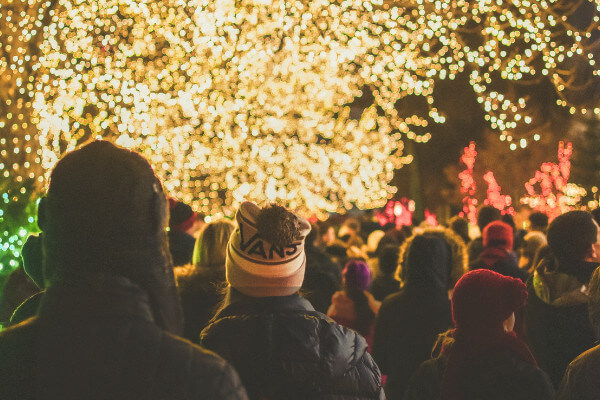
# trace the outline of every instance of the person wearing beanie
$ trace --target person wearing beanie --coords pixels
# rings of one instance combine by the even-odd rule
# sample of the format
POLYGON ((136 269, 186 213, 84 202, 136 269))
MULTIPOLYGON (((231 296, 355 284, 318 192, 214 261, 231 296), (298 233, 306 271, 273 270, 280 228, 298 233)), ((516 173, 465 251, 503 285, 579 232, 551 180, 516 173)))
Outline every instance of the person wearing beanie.
POLYGON ((501 221, 493 221, 484 228, 483 233, 483 249, 478 258, 470 263, 469 269, 473 270, 482 268, 489 269, 504 275, 520 279, 525 283, 529 275, 526 272, 518 268, 518 263, 515 255, 512 251, 513 243, 513 230, 511 226, 501 221))
POLYGON ((508 277, 486 269, 480 269, 466 273, 456 284, 451 300, 452 316, 455 328, 443 335, 441 341, 441 351, 438 356, 423 363, 409 382, 405 397, 406 400, 427 399, 454 400, 474 399, 549 400, 553 399, 554 391, 548 376, 538 366, 526 344, 513 333, 514 315, 524 305, 527 298, 526 285, 518 279, 508 277))
MULTIPOLYGON (((556 400, 595 400, 600 399, 600 385, 598 384, 600 376, 600 344, 581 354, 570 363, 564 375, 560 386, 557 392, 556 400)), ((589 316, 596 338, 600 340, 600 268, 597 268, 590 279, 589 288, 589 316)))
MULTIPOLYGON (((490 205, 484 205, 479 208, 477 215, 477 225, 481 234, 482 235, 485 228, 488 224, 494 221, 501 219, 501 212, 496 208, 490 205)), ((479 236, 468 243, 468 249, 467 249, 470 262, 478 258, 484 247, 483 242, 483 237, 479 236)))
POLYGON ((138 154, 104 141, 93 141, 65 155, 52 170, 47 194, 39 203, 37 222, 42 231, 44 293, 37 316, 0 332, 0 374, 2 378, 2 399, 198 399, 247 399, 246 394, 237 374, 223 359, 176 336, 180 332, 182 321, 166 234, 168 219, 167 202, 161 184, 148 162, 138 154))
POLYGON ((591 274, 599 264, 593 261, 597 254, 595 247, 600 239, 600 230, 590 214, 584 211, 571 211, 554 218, 548 229, 547 238, 549 250, 539 262, 532 277, 528 282, 529 301, 524 310, 525 324, 527 340, 533 353, 541 366, 549 375, 557 389, 568 365, 578 355, 594 346, 595 336, 588 318, 588 287, 591 274))
POLYGON ((366 339, 369 346, 369 352, 372 339, 375 317, 380 307, 381 303, 374 298, 372 294, 367 291, 371 282, 371 272, 366 262, 359 260, 351 260, 346 265, 342 273, 343 279, 343 290, 334 293, 332 297, 332 303, 327 313, 328 316, 341 325, 345 326, 358 332, 366 339))
POLYGON ((431 228, 407 238, 400 250, 397 277, 402 283, 400 291, 387 297, 383 302, 376 319, 373 343, 373 356, 383 374, 387 375, 385 389, 388 400, 402 399, 408 381, 420 364, 429 358, 437 336, 447 330, 452 325, 448 291, 464 272, 466 268, 466 247, 461 239, 449 229, 439 228, 431 228))
POLYGON ((239 373, 251 399, 291 400, 298 399, 384 399, 379 370, 367 351, 367 344, 359 334, 339 325, 322 313, 315 311, 309 302, 298 294, 303 281, 305 266, 304 241, 310 230, 310 223, 275 203, 262 208, 250 202, 243 202, 236 214, 237 227, 229 241, 226 263, 226 274, 229 285, 223 306, 200 335, 200 343, 206 348, 218 353, 231 363, 239 373))
POLYGON ((190 206, 173 198, 169 198, 169 229, 168 233, 169 247, 174 266, 182 266, 191 263, 195 244, 195 237, 189 232, 193 231, 197 219, 197 215, 190 206))

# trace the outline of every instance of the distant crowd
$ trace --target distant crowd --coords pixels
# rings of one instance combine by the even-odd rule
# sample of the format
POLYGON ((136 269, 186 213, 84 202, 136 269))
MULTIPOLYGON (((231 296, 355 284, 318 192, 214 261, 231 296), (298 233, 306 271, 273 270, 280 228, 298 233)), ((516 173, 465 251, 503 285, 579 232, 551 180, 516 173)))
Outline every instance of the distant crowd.
POLYGON ((382 226, 373 220, 357 217, 313 223, 280 205, 243 202, 233 218, 207 222, 184 203, 166 195, 150 164, 140 155, 105 141, 93 141, 65 155, 53 169, 47 193, 39 202, 37 221, 41 233, 31 234, 22 250, 23 266, 7 277, 0 302, 0 393, 2 399, 359 399, 440 400, 519 399, 600 400, 600 267, 600 211, 571 210, 553 219, 532 210, 525 225, 516 227, 513 218, 488 205, 478 208, 476 236, 465 218, 455 216, 444 226, 382 226))

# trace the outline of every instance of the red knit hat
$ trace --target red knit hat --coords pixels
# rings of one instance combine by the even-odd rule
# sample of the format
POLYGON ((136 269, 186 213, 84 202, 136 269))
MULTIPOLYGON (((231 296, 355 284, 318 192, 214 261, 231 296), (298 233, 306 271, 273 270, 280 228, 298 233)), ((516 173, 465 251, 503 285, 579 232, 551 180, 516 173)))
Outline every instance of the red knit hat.
POLYGON ((511 226, 501 221, 493 221, 486 226, 483 231, 483 245, 486 247, 490 245, 490 243, 495 246, 499 246, 493 242, 502 242, 504 243, 503 247, 510 251, 513 246, 513 230, 511 226))
POLYGON ((502 329, 502 323, 525 304, 527 297, 527 290, 525 285, 521 280, 503 275, 486 269, 479 269, 467 273, 459 280, 455 286, 452 298, 452 315, 457 331, 475 331, 479 332, 502 329))

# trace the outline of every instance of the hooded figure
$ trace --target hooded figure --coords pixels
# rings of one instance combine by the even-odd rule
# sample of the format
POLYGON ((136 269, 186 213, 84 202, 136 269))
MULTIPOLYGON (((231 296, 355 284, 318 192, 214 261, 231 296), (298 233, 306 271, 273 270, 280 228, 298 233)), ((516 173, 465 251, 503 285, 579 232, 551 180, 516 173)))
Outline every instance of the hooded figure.
POLYGON ((305 268, 304 241, 310 229, 309 222, 280 206, 271 205, 262 209, 250 202, 243 202, 236 215, 238 226, 230 238, 226 263, 226 275, 230 286, 223 307, 202 332, 200 338, 203 346, 220 354, 237 369, 251 399, 289 400, 298 399, 380 399, 384 398, 379 370, 366 350, 367 344, 359 334, 341 326, 313 308, 308 301, 299 296, 298 291, 302 284, 305 268))
POLYGON ((177 296, 166 234, 168 219, 166 199, 160 184, 148 162, 137 154, 104 141, 95 141, 63 157, 53 169, 47 194, 39 203, 38 224, 43 232, 43 274, 46 289, 37 316, 0 333, 0 374, 5 378, 1 397, 25 399, 41 398, 56 399, 164 399, 219 398, 244 399, 246 395, 235 372, 220 358, 175 336, 182 328, 182 315, 177 296))
POLYGON ((456 328, 447 333, 443 341, 440 355, 423 363, 408 384, 405 399, 410 400, 425 399, 458 400, 470 399, 513 400, 552 400, 554 393, 552 386, 546 374, 537 365, 527 346, 513 332, 515 312, 524 305, 527 295, 526 287, 520 280, 502 275, 488 270, 482 269, 467 273, 457 282, 452 298, 452 317, 456 328))
MULTIPOLYGON (((403 284, 400 291, 387 297, 382 304, 376 319, 373 343, 372 354, 383 374, 387 375, 385 390, 388 399, 402 399, 407 382, 419 365, 430 357, 431 351, 438 335, 448 329, 452 325, 450 306, 448 295, 448 282, 451 281, 453 258, 452 248, 448 240, 440 235, 440 229, 416 235, 408 239, 401 250, 401 261, 398 275, 403 284)), ((461 250, 465 251, 463 243, 461 250)))
POLYGON ((567 366, 578 355, 594 346, 595 336, 588 318, 588 286, 591 275, 599 263, 587 261, 597 255, 594 247, 599 241, 600 232, 591 215, 584 211, 570 211, 555 218, 549 226, 547 237, 549 250, 539 263, 532 278, 528 282, 529 300, 524 311, 527 339, 532 351, 540 365, 549 375, 554 385, 558 388, 567 366))

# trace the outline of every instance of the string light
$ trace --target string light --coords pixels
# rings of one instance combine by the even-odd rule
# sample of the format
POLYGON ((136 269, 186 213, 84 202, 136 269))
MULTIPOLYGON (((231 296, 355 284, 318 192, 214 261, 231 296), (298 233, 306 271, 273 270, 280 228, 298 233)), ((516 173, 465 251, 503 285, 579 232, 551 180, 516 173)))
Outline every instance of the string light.
POLYGON ((483 178, 487 185, 487 196, 484 203, 492 206, 500 210, 504 214, 514 215, 514 210, 512 206, 511 208, 512 200, 509 195, 502 195, 500 186, 497 182, 492 171, 489 171, 484 174, 483 178))
POLYGON ((460 191, 463 196, 463 210, 459 215, 466 217, 471 225, 475 226, 477 222, 477 210, 476 210, 478 201, 475 197, 477 187, 474 178, 474 167, 477 155, 475 142, 470 142, 469 146, 464 148, 463 153, 460 159, 460 163, 464 164, 466 168, 458 174, 461 182, 460 191))
POLYGON ((558 148, 558 163, 547 162, 542 164, 539 169, 535 174, 525 185, 528 196, 522 198, 521 203, 529 205, 533 209, 546 213, 551 219, 574 208, 586 194, 585 189, 573 183, 568 182, 570 174, 571 163, 570 159, 573 152, 571 143, 566 144, 561 141, 558 148))
MULTIPOLYGON (((572 96, 598 82, 600 75, 593 50, 600 6, 596 1, 590 25, 579 30, 561 16, 571 14, 581 3, 560 1, 418 0, 405 6, 382 0, 307 1, 217 0, 170 0, 159 2, 147 0, 33 0, 26 2, 7 0, 0 3, 0 174, 3 192, 9 196, 4 211, 16 203, 31 202, 44 182, 44 175, 63 153, 88 138, 103 137, 142 152, 148 157, 172 194, 210 216, 231 212, 242 199, 268 198, 305 212, 343 211, 354 205, 364 208, 382 206, 395 190, 388 185, 394 170, 411 161, 411 154, 403 155, 403 140, 430 141, 429 127, 447 120, 436 104, 436 84, 466 74, 491 128, 498 131, 513 148, 535 142, 513 132, 540 123, 528 97, 510 88, 548 80, 557 94, 556 104, 574 113, 600 111, 590 96, 572 96), (347 108, 368 87, 374 102, 358 118, 347 108), (409 111, 403 101, 422 98, 426 111, 409 111)), ((28 216, 18 226, 27 226, 28 216)))

